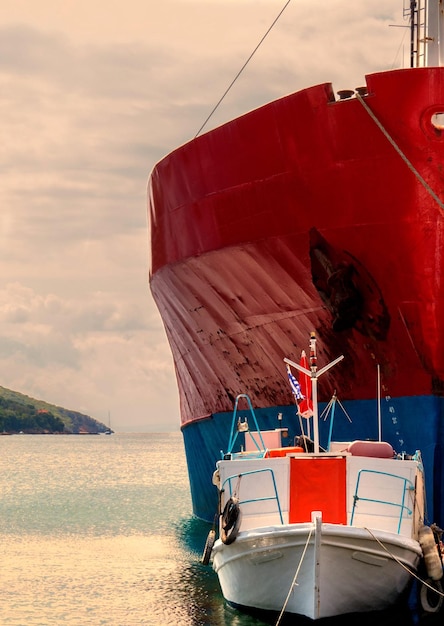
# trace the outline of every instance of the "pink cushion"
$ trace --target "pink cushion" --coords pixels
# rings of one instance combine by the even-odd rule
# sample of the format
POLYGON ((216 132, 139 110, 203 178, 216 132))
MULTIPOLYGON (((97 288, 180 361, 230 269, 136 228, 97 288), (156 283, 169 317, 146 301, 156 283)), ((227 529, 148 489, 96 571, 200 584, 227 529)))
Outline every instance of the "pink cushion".
POLYGON ((347 451, 354 456, 361 456, 381 458, 394 458, 394 451, 391 445, 387 442, 373 441, 365 441, 357 440, 348 445, 347 451))

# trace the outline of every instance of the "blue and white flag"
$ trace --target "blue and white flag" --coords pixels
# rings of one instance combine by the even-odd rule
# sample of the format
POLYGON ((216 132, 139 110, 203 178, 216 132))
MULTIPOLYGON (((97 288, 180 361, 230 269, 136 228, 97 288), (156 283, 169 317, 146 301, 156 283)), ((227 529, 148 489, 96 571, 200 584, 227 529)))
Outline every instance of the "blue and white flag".
POLYGON ((290 370, 291 369, 287 369, 288 376, 291 388, 296 400, 299 400, 304 399, 304 395, 302 394, 299 382, 297 380, 290 370))

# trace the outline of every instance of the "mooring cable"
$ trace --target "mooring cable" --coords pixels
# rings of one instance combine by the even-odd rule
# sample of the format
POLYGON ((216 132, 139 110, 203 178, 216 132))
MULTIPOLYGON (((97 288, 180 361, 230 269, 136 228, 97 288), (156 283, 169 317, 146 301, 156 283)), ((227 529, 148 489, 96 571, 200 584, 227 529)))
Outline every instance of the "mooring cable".
POLYGON ((291 1, 292 0, 287 0, 286 3, 265 33, 245 62, 221 97, 197 132, 194 138, 196 138, 201 132, 222 102, 237 80, 261 45, 283 13, 284 11, 291 1))
POLYGON ((396 142, 388 132, 372 110, 364 100, 360 94, 356 93, 356 98, 361 104, 374 122, 410 170, 425 189, 442 210, 444 210, 444 204, 439 197, 421 175, 412 163, 407 157, 396 142))
POLYGON ((422 579, 414 572, 408 567, 404 564, 379 540, 369 528, 364 527, 378 544, 389 554, 391 558, 407 571, 410 575, 423 585, 427 587, 438 595, 444 598, 444 593, 435 588, 426 581, 422 579))
POLYGON ((284 614, 291 594, 296 583, 297 578, 309 544, 313 532, 314 524, 312 526, 309 533, 297 568, 292 582, 288 593, 286 598, 282 609, 275 626, 279 626, 279 625, 284 614))

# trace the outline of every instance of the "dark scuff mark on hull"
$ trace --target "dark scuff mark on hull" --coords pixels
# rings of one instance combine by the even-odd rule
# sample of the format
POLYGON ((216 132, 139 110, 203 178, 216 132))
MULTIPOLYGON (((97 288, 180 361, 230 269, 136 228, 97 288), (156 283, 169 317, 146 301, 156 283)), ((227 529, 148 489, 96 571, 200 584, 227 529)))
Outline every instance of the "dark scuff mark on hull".
POLYGON ((390 317, 381 292, 373 277, 361 263, 346 251, 339 251, 329 244, 316 228, 312 228, 309 233, 311 270, 313 283, 324 303, 332 315, 332 329, 338 332, 354 328, 362 334, 376 340, 385 340, 390 324, 390 317))

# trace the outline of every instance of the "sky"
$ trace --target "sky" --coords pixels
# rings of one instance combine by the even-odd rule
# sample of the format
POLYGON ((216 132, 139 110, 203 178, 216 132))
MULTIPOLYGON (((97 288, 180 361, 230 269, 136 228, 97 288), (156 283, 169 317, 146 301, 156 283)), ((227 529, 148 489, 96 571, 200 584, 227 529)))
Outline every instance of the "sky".
MULTIPOLYGON (((165 155, 194 136, 285 4, 286 0, 7 0, 0 4, 0 203, 0 385, 69 409, 80 411, 111 425, 115 431, 173 431, 179 428, 179 406, 173 364, 162 323, 149 290, 149 248, 146 202, 147 181, 154 164, 165 155)), ((362 86, 365 74, 404 66, 408 48, 408 29, 390 25, 404 25, 402 0, 328 0, 292 0, 204 130, 209 129, 278 97, 320 82, 332 82, 335 90, 362 86)))

